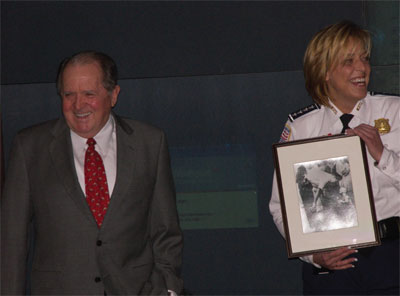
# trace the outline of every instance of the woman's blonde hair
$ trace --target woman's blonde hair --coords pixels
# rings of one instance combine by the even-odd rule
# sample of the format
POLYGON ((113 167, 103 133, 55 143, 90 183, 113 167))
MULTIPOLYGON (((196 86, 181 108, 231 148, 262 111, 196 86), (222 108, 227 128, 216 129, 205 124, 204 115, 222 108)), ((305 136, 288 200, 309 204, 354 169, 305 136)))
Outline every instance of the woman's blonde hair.
POLYGON ((342 22, 326 27, 320 31, 313 37, 309 43, 304 56, 303 67, 306 89, 316 103, 327 106, 329 102, 326 78, 327 73, 332 67, 337 65, 338 59, 343 52, 347 50, 352 43, 348 41, 359 42, 364 47, 367 55, 370 56, 371 46, 371 40, 369 32, 361 28, 355 24, 349 21, 342 21, 342 22))

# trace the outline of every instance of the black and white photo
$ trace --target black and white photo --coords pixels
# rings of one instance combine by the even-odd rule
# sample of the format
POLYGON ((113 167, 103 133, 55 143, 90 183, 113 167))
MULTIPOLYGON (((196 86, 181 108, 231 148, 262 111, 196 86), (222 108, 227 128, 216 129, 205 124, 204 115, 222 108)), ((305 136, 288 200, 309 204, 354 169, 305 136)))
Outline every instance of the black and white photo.
POLYGON ((354 197, 349 161, 347 156, 304 162, 294 164, 298 189, 299 205, 301 216, 303 232, 307 233, 332 230, 353 227, 358 225, 357 218, 357 213, 355 208, 354 197))

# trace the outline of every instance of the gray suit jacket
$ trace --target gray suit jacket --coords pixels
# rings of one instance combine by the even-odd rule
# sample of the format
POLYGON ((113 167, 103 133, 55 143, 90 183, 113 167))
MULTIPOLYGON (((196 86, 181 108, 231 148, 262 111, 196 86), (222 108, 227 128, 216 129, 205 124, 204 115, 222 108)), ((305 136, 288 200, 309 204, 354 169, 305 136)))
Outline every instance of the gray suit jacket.
POLYGON ((166 139, 162 131, 143 123, 114 116, 117 124, 117 177, 110 204, 104 219, 102 227, 98 229, 87 204, 77 178, 73 158, 70 131, 63 118, 51 121, 23 130, 16 136, 11 153, 2 197, 1 260, 1 274, 2 294, 25 294, 26 261, 29 248, 30 226, 32 221, 34 232, 34 246, 31 279, 31 294, 103 295, 105 290, 109 295, 116 294, 132 295, 143 294, 167 294, 167 288, 178 293, 182 290, 182 281, 178 276, 181 260, 183 241, 176 208, 175 193, 166 139))

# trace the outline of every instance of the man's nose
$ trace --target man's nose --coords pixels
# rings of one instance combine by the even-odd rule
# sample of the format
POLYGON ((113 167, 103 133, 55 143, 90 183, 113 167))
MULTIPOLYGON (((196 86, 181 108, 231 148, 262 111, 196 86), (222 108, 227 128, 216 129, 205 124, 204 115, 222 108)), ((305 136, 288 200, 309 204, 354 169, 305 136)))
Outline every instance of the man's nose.
POLYGON ((74 104, 75 105, 75 109, 79 109, 78 110, 82 108, 85 102, 84 96, 83 96, 79 94, 77 94, 74 104))

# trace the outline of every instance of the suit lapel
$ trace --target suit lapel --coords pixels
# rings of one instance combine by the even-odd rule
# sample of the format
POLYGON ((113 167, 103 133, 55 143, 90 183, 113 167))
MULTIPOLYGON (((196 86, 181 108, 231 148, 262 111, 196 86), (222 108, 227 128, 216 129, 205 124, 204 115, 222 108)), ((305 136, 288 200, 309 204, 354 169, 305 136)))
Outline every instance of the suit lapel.
POLYGON ((60 118, 52 130, 54 138, 49 147, 49 152, 57 174, 63 184, 68 195, 74 202, 79 210, 91 221, 95 224, 95 221, 86 202, 84 193, 82 191, 76 173, 73 157, 72 146, 69 128, 65 122, 64 118, 60 118))
POLYGON ((116 180, 114 188, 109 205, 102 227, 103 228, 107 225, 107 221, 110 220, 116 210, 126 194, 132 181, 134 175, 135 169, 135 162, 133 161, 135 157, 134 141, 134 137, 132 135, 134 132, 122 119, 115 115, 113 115, 115 119, 116 125, 117 151, 117 167, 116 180))

